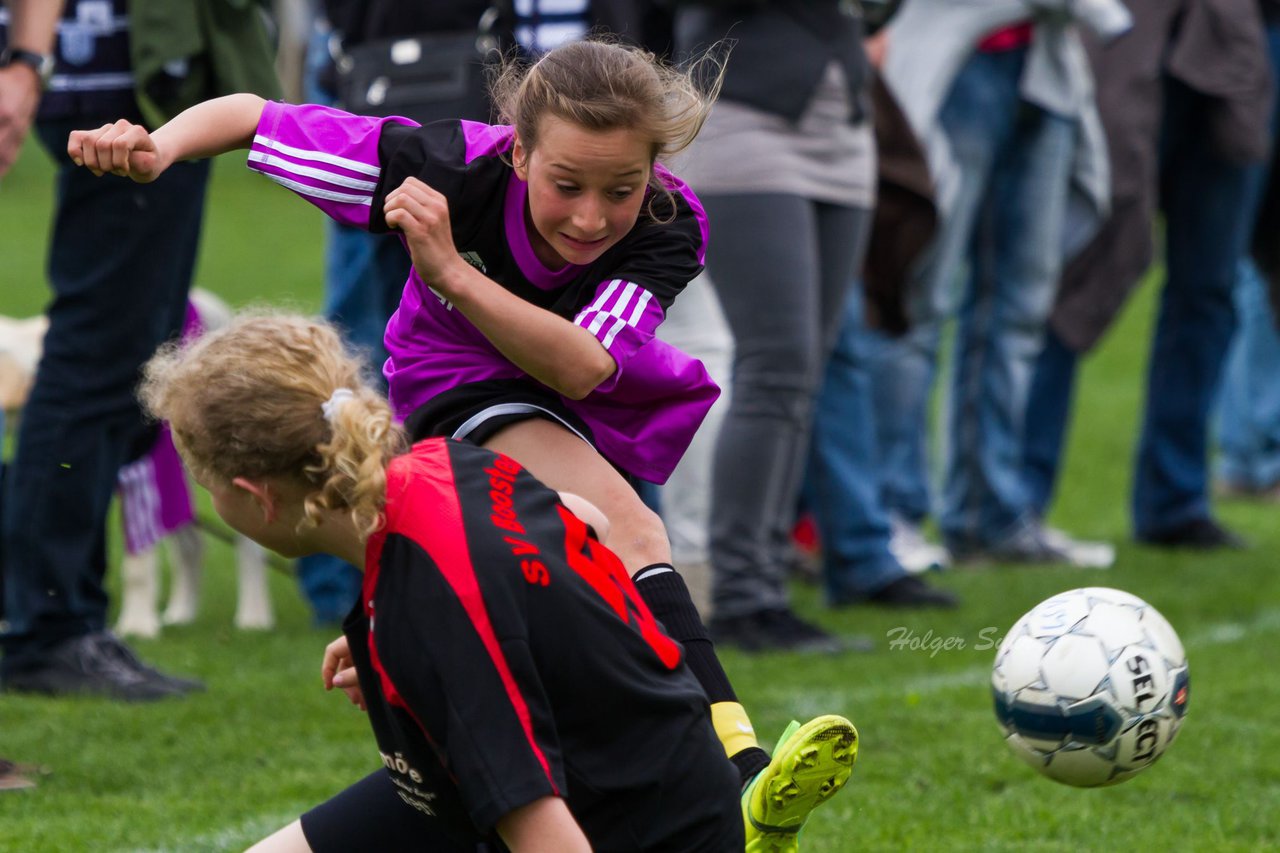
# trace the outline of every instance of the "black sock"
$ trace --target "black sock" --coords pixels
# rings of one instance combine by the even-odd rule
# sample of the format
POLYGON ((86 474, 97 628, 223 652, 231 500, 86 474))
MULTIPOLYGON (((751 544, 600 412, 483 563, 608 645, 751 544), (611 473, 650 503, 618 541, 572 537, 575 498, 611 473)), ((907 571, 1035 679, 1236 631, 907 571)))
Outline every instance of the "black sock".
POLYGON ((744 749, 729 758, 739 772, 743 787, 770 763, 770 757, 768 753, 758 746, 744 749))
POLYGON ((659 563, 642 568, 633 578, 636 588, 654 616, 663 624, 669 636, 681 643, 685 650, 686 663, 706 692, 710 703, 725 702, 737 702, 736 694, 715 653, 714 646, 697 610, 683 579, 669 564, 659 563))
MULTIPOLYGON (((714 646, 693 602, 683 578, 667 563, 648 566, 636 573, 632 581, 656 619, 662 622, 668 634, 684 646, 686 663, 707 694, 710 703, 737 703, 736 694, 715 652, 714 646)), ((729 759, 738 770, 743 786, 769 764, 770 756, 758 746, 749 746, 734 753, 729 759)))

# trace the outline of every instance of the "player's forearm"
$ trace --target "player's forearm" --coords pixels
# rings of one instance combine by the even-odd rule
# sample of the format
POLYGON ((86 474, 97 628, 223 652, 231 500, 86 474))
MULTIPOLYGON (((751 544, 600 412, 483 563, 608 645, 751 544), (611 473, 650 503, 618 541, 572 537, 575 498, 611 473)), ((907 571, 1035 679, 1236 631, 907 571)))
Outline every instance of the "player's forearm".
POLYGON ((582 399, 618 369, 613 358, 590 332, 551 312, 527 302, 498 285, 464 262, 439 287, 447 298, 513 363, 538 381, 570 399, 582 399))
POLYGON ((557 797, 548 796, 508 813, 497 824, 498 833, 508 847, 515 853, 590 853, 591 846, 563 800, 557 797))
POLYGON ((10 21, 8 31, 8 43, 10 47, 47 55, 52 52, 57 21, 61 15, 64 4, 63 0, 7 0, 6 4, 10 12, 10 21))
POLYGON ((158 150, 163 152, 166 165, 175 162, 209 157, 250 146, 266 102, 257 95, 242 93, 222 97, 203 102, 189 108, 152 133, 152 137, 158 150))

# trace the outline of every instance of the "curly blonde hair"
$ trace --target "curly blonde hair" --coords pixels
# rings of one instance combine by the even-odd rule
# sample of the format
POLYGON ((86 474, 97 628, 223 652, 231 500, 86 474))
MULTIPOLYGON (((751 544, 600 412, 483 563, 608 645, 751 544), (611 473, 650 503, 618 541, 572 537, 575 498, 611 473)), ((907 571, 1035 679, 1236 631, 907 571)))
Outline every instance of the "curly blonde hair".
POLYGON ((234 477, 293 479, 305 490, 303 524, 315 525, 325 510, 346 509, 363 538, 377 530, 383 522, 387 462, 406 448, 404 433, 394 421, 388 403, 368 382, 362 360, 349 351, 336 329, 322 321, 279 313, 249 312, 234 319, 228 326, 204 335, 189 344, 176 343, 163 347, 146 365, 139 395, 148 413, 169 422, 177 446, 198 477, 230 482, 234 477), (341 387, 353 393, 328 419, 321 407, 341 387))
MULTIPOLYGON (((537 147, 540 119, 549 114, 591 131, 633 130, 650 143, 650 163, 664 161, 688 147, 698 135, 718 95, 724 72, 723 57, 708 51, 682 71, 659 60, 650 52, 603 35, 594 35, 587 39, 571 42, 551 50, 533 64, 510 55, 490 85, 490 97, 501 122, 514 126, 528 151, 537 147)), ((648 212, 656 219, 654 203, 659 197, 671 202, 671 189, 651 170, 649 185, 654 192, 648 212)))

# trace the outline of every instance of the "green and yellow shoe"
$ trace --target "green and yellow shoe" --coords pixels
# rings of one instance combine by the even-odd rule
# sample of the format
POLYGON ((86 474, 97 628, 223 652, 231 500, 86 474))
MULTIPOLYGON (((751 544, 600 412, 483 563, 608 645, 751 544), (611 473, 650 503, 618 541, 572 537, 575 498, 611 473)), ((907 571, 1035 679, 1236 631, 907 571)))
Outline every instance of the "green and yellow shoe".
POLYGON ((857 753, 858 737, 856 729, 850 721, 838 715, 823 715, 802 725, 794 720, 784 731, 775 748, 770 764, 750 781, 742 793, 742 809, 746 832, 746 853, 797 853, 798 835, 813 809, 837 793, 850 778, 857 753))

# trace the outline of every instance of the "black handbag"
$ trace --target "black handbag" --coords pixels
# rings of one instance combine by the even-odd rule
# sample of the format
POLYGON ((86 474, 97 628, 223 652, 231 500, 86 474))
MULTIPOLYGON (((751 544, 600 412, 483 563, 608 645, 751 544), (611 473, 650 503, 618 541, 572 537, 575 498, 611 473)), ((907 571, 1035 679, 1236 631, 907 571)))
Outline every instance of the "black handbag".
POLYGON ((475 30, 425 33, 413 36, 379 39, 361 43, 347 50, 337 46, 335 53, 337 105, 351 113, 380 116, 400 115, 422 123, 445 119, 466 119, 488 122, 491 118, 491 107, 487 91, 488 71, 501 61, 501 48, 496 29, 501 14, 496 5, 484 12, 475 30))

